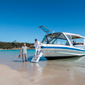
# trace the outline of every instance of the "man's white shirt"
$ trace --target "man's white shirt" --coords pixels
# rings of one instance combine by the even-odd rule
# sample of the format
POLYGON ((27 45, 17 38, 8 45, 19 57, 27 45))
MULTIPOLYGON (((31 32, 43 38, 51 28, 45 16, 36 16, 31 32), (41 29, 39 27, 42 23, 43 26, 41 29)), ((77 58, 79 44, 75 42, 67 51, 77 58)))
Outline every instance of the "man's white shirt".
POLYGON ((35 42, 34 46, 36 51, 36 49, 41 49, 41 44, 38 40, 38 44, 35 42))

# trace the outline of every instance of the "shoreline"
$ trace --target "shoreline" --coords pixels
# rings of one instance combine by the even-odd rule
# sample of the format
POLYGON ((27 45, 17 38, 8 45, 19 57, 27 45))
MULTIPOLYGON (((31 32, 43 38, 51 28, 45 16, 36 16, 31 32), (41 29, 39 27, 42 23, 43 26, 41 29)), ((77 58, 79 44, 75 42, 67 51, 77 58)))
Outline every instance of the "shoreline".
MULTIPOLYGON (((1 50, 21 50, 21 48, 13 48, 11 49, 0 49, 1 50)), ((26 49, 28 50, 35 49, 33 48, 29 48, 31 49, 26 49)))

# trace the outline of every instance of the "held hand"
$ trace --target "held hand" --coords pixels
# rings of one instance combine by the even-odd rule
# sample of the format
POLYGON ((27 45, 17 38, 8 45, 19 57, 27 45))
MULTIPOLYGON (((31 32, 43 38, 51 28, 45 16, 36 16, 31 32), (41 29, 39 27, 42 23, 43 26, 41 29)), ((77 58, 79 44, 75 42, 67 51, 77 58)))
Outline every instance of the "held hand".
POLYGON ((19 54, 18 58, 21 58, 21 54, 19 54))
POLYGON ((35 45, 30 45, 30 47, 33 47, 35 45))
POLYGON ((32 47, 32 45, 29 46, 32 47))

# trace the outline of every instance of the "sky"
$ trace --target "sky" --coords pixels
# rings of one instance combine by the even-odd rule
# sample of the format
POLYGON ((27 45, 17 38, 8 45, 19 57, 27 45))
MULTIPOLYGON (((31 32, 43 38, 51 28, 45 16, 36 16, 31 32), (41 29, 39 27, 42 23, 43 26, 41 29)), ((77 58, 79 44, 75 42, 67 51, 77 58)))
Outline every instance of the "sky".
POLYGON ((44 37, 45 33, 38 28, 39 26, 43 25, 53 32, 53 31, 58 32, 68 32, 83 35, 81 36, 85 36, 85 0, 0 0, 0 41, 7 42, 13 42, 15 39, 18 42, 24 42, 33 43, 35 38, 36 38, 40 41, 42 41, 43 37, 44 37))

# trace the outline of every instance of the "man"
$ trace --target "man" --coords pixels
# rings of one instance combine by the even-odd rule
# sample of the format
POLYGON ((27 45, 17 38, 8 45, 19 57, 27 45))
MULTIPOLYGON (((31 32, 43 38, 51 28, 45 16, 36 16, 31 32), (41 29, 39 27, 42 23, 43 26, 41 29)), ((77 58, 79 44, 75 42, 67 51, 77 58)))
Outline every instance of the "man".
POLYGON ((29 46, 28 48, 24 42, 24 47, 23 45, 20 52, 20 56, 22 51, 22 59, 24 63, 24 56, 25 58, 26 63, 27 61, 27 49, 29 49, 29 46))
POLYGON ((35 39, 35 45, 34 43, 35 51, 35 55, 34 56, 36 60, 36 55, 40 55, 39 54, 41 50, 41 44, 38 40, 37 42, 37 39, 35 39))
POLYGON ((73 45, 76 45, 76 42, 73 41, 73 45))

